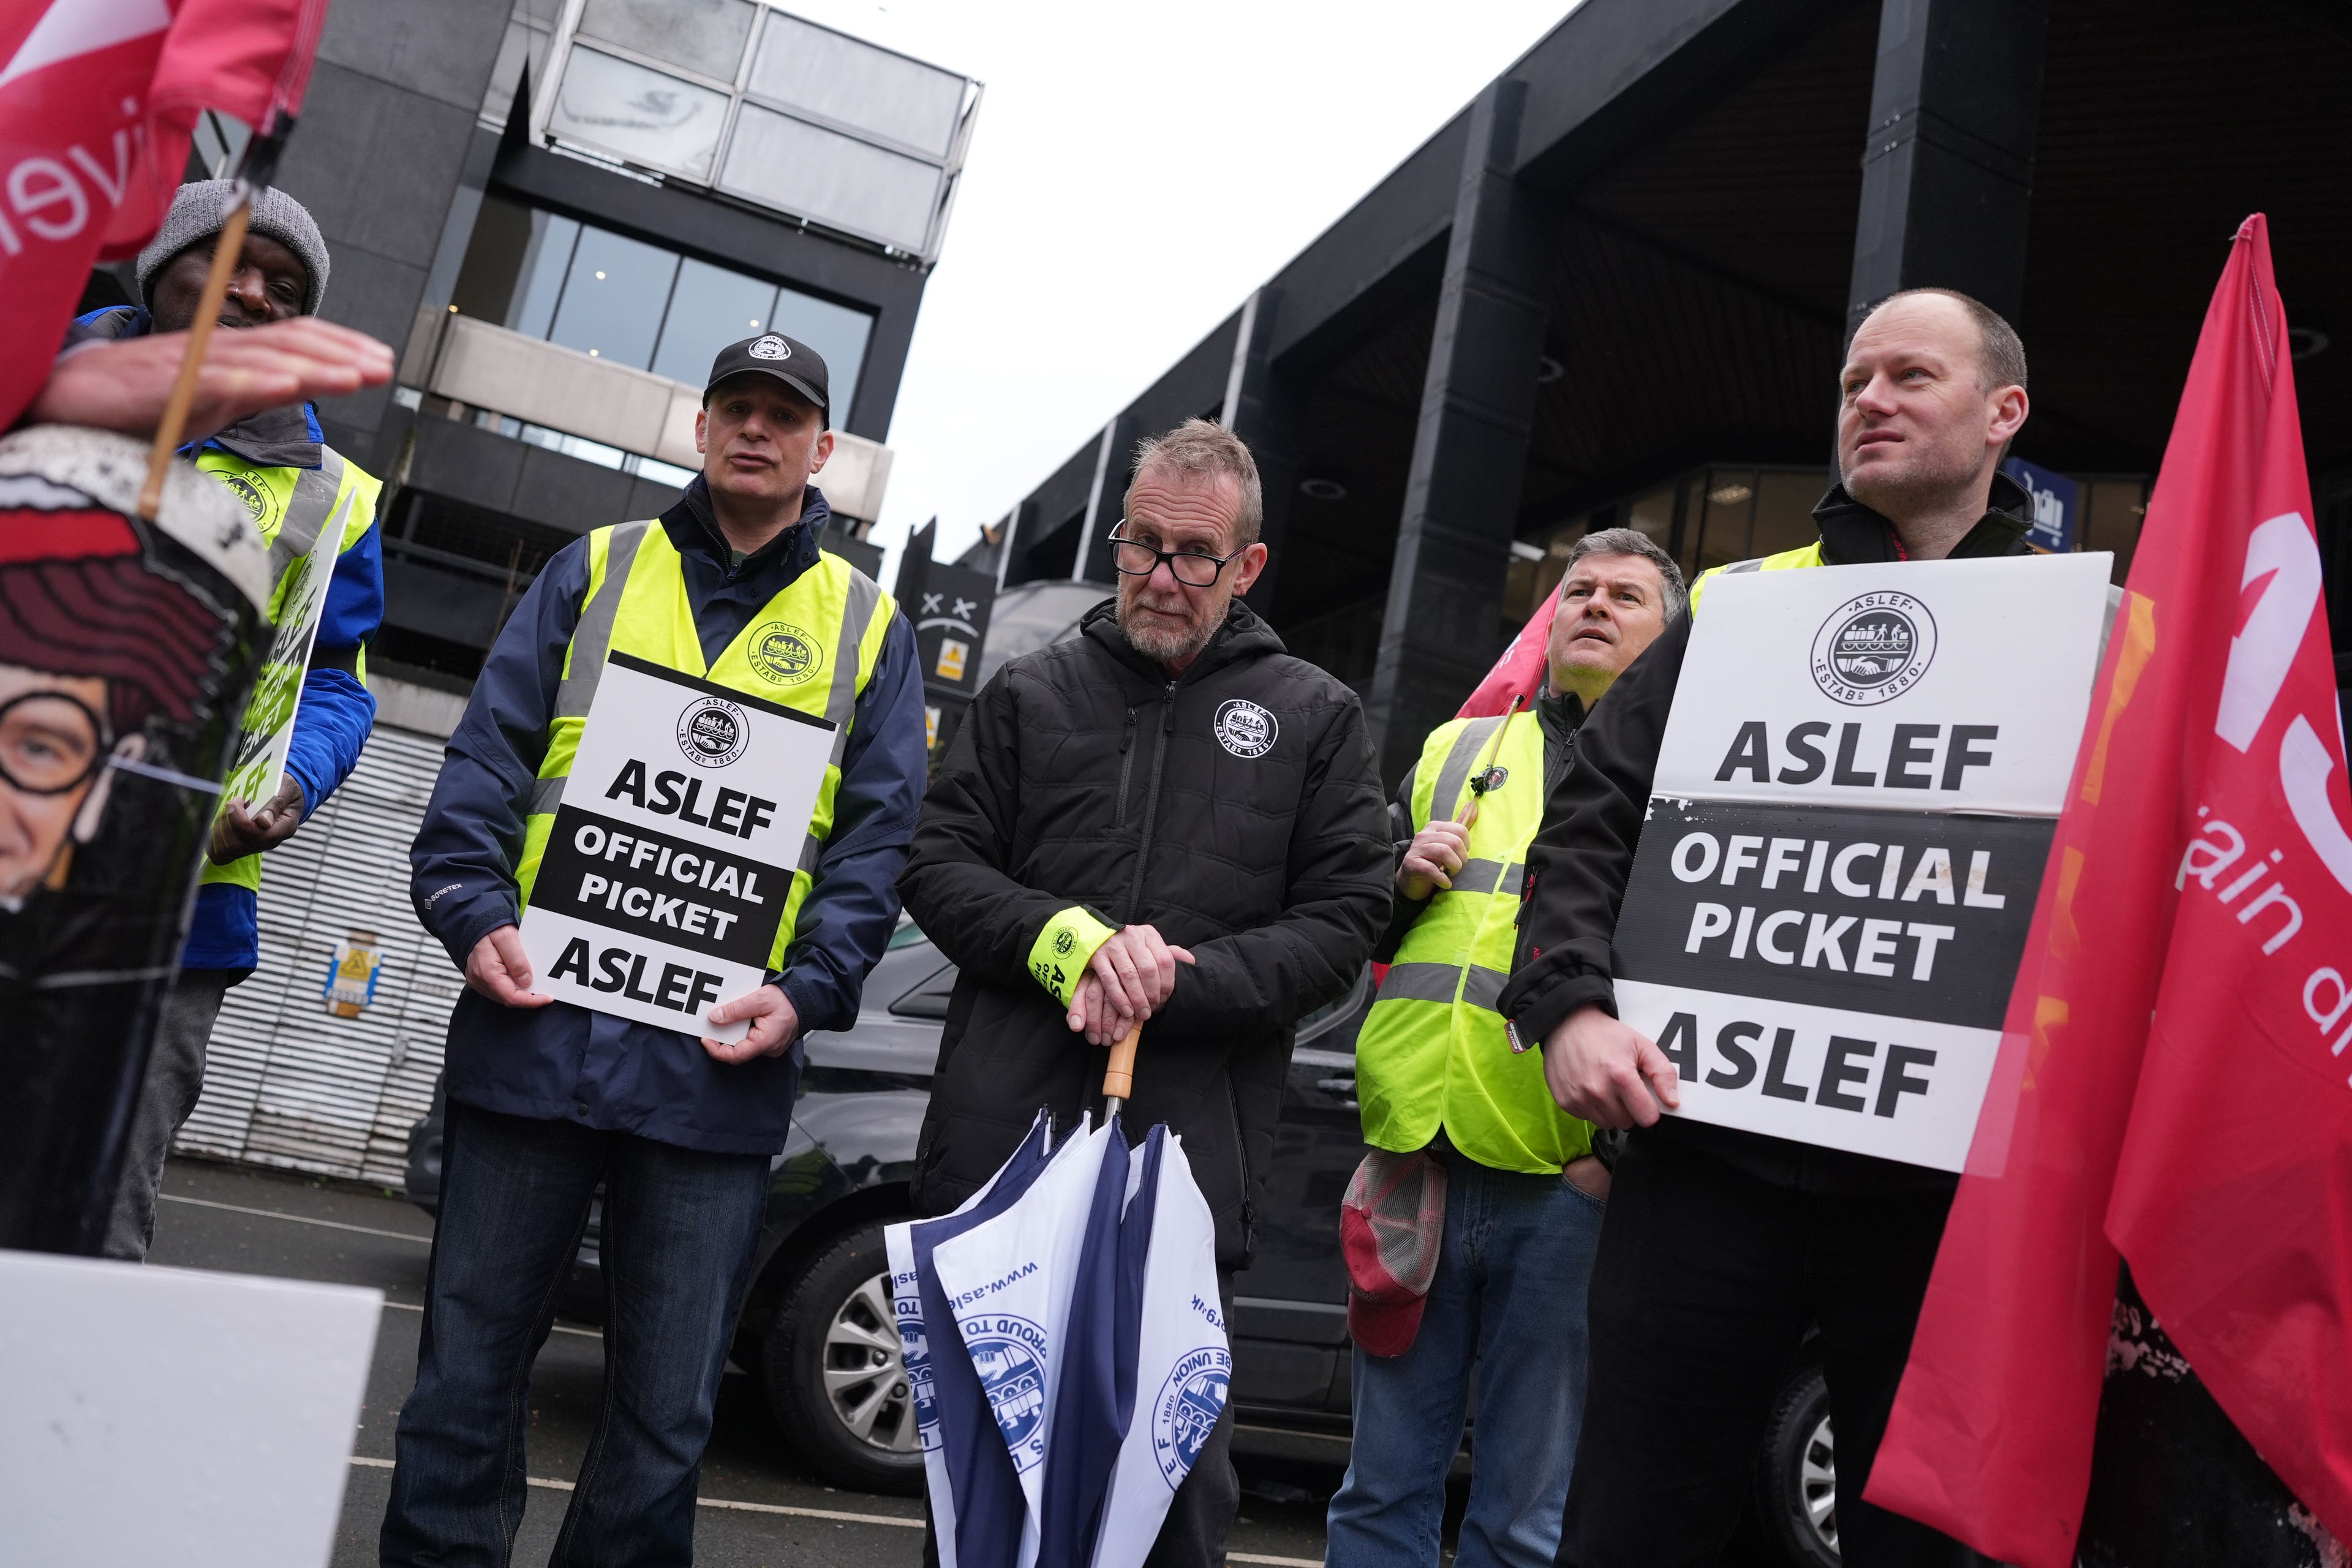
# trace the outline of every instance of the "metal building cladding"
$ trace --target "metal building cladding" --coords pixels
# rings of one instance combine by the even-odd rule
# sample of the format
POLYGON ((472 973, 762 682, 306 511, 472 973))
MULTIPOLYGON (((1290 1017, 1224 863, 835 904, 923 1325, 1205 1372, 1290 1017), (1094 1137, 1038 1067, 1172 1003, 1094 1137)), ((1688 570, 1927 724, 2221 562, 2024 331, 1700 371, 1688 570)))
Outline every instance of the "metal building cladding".
MULTIPOLYGON (((427 1109, 460 979, 409 910, 407 852, 449 734, 492 638, 549 556, 594 527, 657 516, 698 468, 691 433, 704 380, 720 346, 771 330, 812 344, 828 360, 837 447, 820 481, 835 513, 824 546, 873 574, 881 552, 866 542, 889 476, 886 438, 917 313, 942 242, 982 91, 977 81, 809 23, 764 0, 338 0, 329 12, 309 100, 276 182, 311 210, 331 251, 336 283, 324 313, 402 350, 395 384, 318 405, 328 443, 385 482, 381 509, 387 611, 367 664, 380 708, 376 731, 345 787, 271 858, 260 902, 260 967, 230 993, 212 1044, 205 1094, 178 1144, 186 1151, 398 1184, 408 1127, 427 1109), (327 994, 331 976, 356 964, 373 980, 327 994)), ((243 128, 207 120, 189 174, 219 174, 243 147, 243 128)), ((99 272, 84 308, 122 300, 124 278, 99 272)))
POLYGON ((2208 299, 2243 216, 2270 214, 2340 649, 2352 646, 2352 7, 2308 0, 1587 0, 1025 497, 965 558, 1019 582, 1111 577, 1100 538, 1117 520, 1134 441, 1195 415, 1224 418, 1251 443, 1264 469, 1271 563, 1250 597, 1295 652, 1322 664, 1362 693, 1393 782, 1561 574, 1569 546, 1590 528, 1638 527, 1696 571, 1810 542, 1810 510, 1831 479, 1836 376, 1846 338, 1871 304, 1901 287, 1946 285, 1978 296, 2015 322, 2028 347, 2033 412, 2016 455, 2074 482, 2073 543, 2128 561, 2208 299))

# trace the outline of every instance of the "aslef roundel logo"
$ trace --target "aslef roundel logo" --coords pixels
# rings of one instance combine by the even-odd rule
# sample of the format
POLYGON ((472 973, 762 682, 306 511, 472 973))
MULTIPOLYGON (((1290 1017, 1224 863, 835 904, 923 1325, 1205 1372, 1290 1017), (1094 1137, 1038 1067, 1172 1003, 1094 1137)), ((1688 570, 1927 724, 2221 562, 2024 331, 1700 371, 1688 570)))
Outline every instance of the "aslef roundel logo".
POLYGON ((766 361, 781 361, 790 359, 792 352, 789 344, 782 337, 773 334, 761 336, 751 345, 747 352, 750 357, 766 361))
POLYGON ((1230 699, 1218 708, 1213 723, 1215 738, 1230 753, 1242 758, 1257 758, 1272 749, 1278 736, 1278 723, 1275 716, 1265 708, 1244 699, 1230 699))
POLYGON ((1853 707, 1875 706, 1898 697, 1916 685, 1933 660, 1937 640, 1937 625, 1927 605, 1911 595, 1883 590, 1860 595, 1839 606, 1822 625, 1811 647, 1810 667, 1816 686, 1834 700, 1853 707))
POLYGON ((718 697, 702 697, 690 703, 679 715, 676 733, 679 749, 688 761, 707 769, 730 765, 742 755, 748 743, 749 726, 742 708, 718 697))
POLYGON ((774 620, 756 629, 748 639, 747 656, 755 671, 773 684, 796 687, 816 674, 823 667, 824 656, 822 647, 808 632, 789 623, 774 620))

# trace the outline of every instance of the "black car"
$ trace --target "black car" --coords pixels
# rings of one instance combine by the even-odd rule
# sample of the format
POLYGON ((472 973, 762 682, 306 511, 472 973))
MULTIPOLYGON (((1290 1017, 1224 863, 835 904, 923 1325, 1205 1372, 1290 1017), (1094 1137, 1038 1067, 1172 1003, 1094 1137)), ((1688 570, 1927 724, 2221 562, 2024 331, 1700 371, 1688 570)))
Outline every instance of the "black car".
MULTIPOLYGON (((912 923, 902 921, 866 983, 860 1017, 848 1032, 811 1035, 791 1141, 776 1160, 752 1286, 739 1328, 733 1360, 761 1379, 779 1426, 812 1468, 844 1487, 910 1492, 919 1486, 921 1460, 887 1286, 882 1228, 912 1214, 908 1188, 941 1027, 958 971, 912 923)), ((1339 1247, 1339 1205, 1362 1154, 1352 1048, 1373 994, 1368 971, 1343 998, 1300 1023, 1266 1191, 1258 1209, 1258 1253, 1237 1284, 1233 1323, 1233 1396, 1244 1428, 1338 1439, 1322 1446, 1339 1459, 1349 1429, 1351 1361, 1346 1326, 1347 1279, 1339 1247)), ((1810 1360, 1792 1374, 1759 1459, 1758 1523, 1791 1563, 1808 1568, 1837 1563, 1826 1392, 1810 1360)), ((440 1165, 440 1109, 411 1131, 407 1194, 421 1208, 435 1210, 440 1165)), ((595 1322, 604 1311, 593 1215, 562 1303, 565 1314, 595 1322)))

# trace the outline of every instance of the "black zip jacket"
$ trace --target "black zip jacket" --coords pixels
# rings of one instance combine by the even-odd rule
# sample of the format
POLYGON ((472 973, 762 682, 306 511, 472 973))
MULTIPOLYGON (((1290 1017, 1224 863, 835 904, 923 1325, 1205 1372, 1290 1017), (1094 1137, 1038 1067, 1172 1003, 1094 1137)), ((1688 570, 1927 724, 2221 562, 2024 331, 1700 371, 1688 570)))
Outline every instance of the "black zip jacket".
MULTIPOLYGON (((1633 862, 1659 752, 1689 639, 1692 616, 1678 616, 1619 678, 1579 732, 1574 762, 1547 799, 1543 824, 1529 848, 1513 977, 1497 1004, 1522 1040, 1538 1041, 1587 1004, 1614 1012, 1612 934, 1633 862)), ((1946 1173, 1669 1116, 1642 1134, 1676 1139, 1775 1184, 1823 1192, 1950 1187, 1957 1178, 1946 1173)), ((1825 564, 1849 564, 1905 559, 1891 523, 1834 485, 1814 510, 1825 564)), ((1988 512, 1950 553, 1955 558, 2024 554, 2032 505, 2024 491, 2005 477, 1996 476, 1988 512)))
POLYGON ((945 1023, 919 1156, 915 1199, 921 1213, 947 1214, 985 1182, 1013 1152, 1042 1106, 1066 1126, 1098 1100, 1106 1053, 1067 1028, 1065 1010, 1028 972, 1030 952, 1051 916, 1078 903, 1109 924, 1147 923, 1197 957, 1143 1032, 1126 1124, 1133 1133, 1161 1121, 1182 1138, 1192 1173, 1215 1215, 1219 1268, 1245 1268, 1297 1018, 1344 994, 1364 965, 1390 910, 1391 856, 1381 782, 1358 697, 1328 674, 1292 656, 1254 612, 1236 601, 1211 644, 1177 681, 1127 643, 1108 602, 1087 613, 1078 637, 1009 662, 974 700, 928 793, 900 888, 912 916, 961 970, 945 1023), (1253 705, 1273 719, 1273 735, 1228 722, 1235 705, 1253 705))

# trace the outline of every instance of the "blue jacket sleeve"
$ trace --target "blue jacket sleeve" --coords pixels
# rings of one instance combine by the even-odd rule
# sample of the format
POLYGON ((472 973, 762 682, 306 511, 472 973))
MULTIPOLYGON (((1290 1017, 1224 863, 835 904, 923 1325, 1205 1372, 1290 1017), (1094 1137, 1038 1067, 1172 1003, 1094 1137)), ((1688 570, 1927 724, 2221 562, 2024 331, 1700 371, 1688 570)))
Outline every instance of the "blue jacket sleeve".
POLYGON ((901 907, 896 882, 905 862, 927 777, 926 728, 914 633, 903 615, 894 616, 877 665, 856 706, 842 761, 832 833, 819 857, 778 984, 792 1002, 804 1031, 845 1029, 856 1018, 866 973, 882 954, 901 907))
POLYGON ((557 553, 528 590, 493 645, 461 721, 446 745, 444 765, 412 848, 412 899, 421 921, 460 966, 483 935, 520 918, 514 868, 520 857, 530 795, 541 759, 565 653, 585 597, 588 575, 587 542, 582 538, 557 553))
POLYGON ((356 673, 356 652, 380 629, 384 602, 379 521, 372 518, 362 536, 340 552, 321 613, 311 668, 306 673, 286 765, 303 789, 305 817, 331 795, 356 764, 373 727, 377 704, 356 673))

